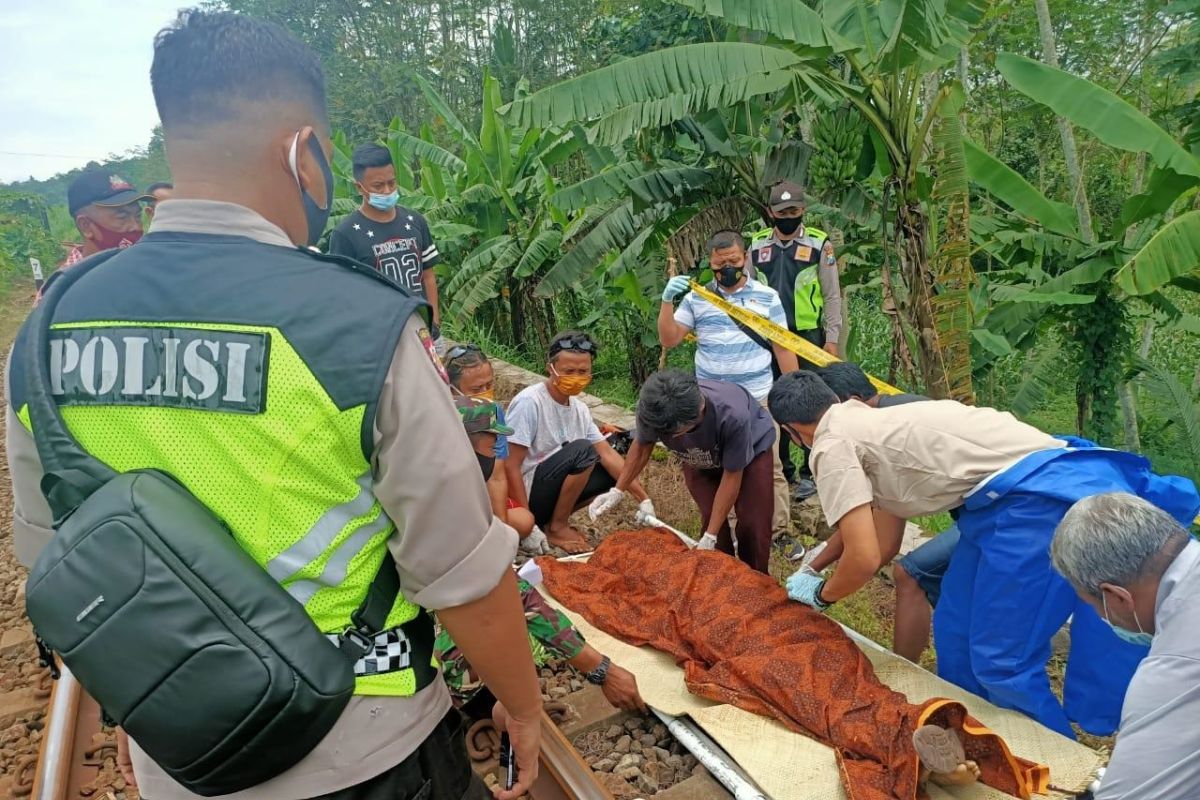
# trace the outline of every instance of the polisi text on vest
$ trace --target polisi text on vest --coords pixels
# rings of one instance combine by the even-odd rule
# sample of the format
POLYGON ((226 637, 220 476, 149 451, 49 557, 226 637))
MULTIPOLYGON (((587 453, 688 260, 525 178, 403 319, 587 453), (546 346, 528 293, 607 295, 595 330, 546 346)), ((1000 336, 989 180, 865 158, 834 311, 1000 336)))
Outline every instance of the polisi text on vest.
POLYGON ((166 327, 105 327, 57 328, 51 334, 49 363, 52 393, 65 405, 149 405, 244 413, 261 413, 265 391, 268 338, 264 333, 200 328, 166 327))

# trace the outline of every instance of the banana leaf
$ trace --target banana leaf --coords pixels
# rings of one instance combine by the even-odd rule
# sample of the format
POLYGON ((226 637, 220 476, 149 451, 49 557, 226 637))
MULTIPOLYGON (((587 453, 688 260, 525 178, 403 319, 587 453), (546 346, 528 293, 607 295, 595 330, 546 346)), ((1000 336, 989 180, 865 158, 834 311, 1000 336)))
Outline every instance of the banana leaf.
POLYGON ((1194 272, 1200 261, 1200 211, 1191 211, 1176 218, 1156 232, 1147 244, 1124 264, 1114 277, 1120 287, 1131 294, 1143 295, 1156 290, 1176 279, 1194 272))
POLYGON ((1148 153, 1157 167, 1200 178, 1200 161, 1185 149, 1167 132, 1119 96, 1089 81, 1032 59, 1010 53, 1002 53, 996 57, 997 67, 1007 82, 1022 93, 1096 136, 1103 143, 1122 150, 1148 153))

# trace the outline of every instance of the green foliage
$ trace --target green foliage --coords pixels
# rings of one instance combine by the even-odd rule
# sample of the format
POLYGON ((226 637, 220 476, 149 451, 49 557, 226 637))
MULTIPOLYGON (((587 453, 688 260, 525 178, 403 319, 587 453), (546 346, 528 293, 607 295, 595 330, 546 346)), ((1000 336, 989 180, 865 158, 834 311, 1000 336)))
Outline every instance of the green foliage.
POLYGON ((1078 434, 1109 446, 1118 446, 1121 441, 1117 402, 1117 388, 1122 380, 1129 351, 1129 333, 1128 310, 1117 298, 1109 283, 1095 284, 1096 298, 1093 303, 1076 307, 1069 313, 1066 329, 1070 338, 1068 349, 1071 361, 1077 366, 1076 393, 1078 408, 1076 427, 1078 434))
POLYGON ((1120 97, 1088 80, 1024 57, 1004 53, 997 56, 997 67, 1008 82, 1019 91, 1051 108, 1058 114, 1090 132, 1105 144, 1123 150, 1148 153, 1159 168, 1172 170, 1179 174, 1200 178, 1200 161, 1160 127, 1120 97))
POLYGON ((1197 404, 1195 394, 1168 370, 1143 359, 1137 359, 1134 368, 1140 376, 1141 387, 1167 407, 1167 426, 1172 432, 1176 452, 1183 454, 1190 460, 1190 474, 1200 478, 1200 408, 1197 404))
POLYGON ((44 274, 49 274, 58 262, 60 248, 51 234, 46 204, 40 196, 0 190, 0 283, 8 283, 15 275, 30 275, 29 258, 40 259, 44 274))
POLYGON ((780 48, 740 42, 720 42, 672 47, 607 66, 541 90, 512 104, 507 113, 516 126, 534 127, 581 122, 607 121, 602 142, 617 145, 643 128, 657 128, 703 110, 723 107, 781 89, 789 80, 781 70, 799 63, 798 56, 780 48))
POLYGON ((1116 275, 1116 280, 1123 289, 1132 294, 1144 294, 1156 290, 1178 278, 1192 275, 1200 265, 1200 211, 1190 211, 1176 218, 1156 232, 1146 245, 1129 259, 1116 275))
POLYGON ((1079 235, 1075 219, 1075 211, 1070 205, 1049 200, 1030 184, 1025 178, 970 140, 964 140, 964 147, 967 169, 972 181, 982 189, 992 194, 1022 216, 1040 225, 1049 231, 1077 239, 1079 235))

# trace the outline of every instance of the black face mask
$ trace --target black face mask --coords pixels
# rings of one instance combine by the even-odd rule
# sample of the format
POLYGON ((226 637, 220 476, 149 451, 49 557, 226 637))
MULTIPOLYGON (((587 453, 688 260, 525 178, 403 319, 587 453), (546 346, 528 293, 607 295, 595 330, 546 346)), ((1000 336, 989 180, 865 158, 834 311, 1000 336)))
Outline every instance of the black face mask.
POLYGON ((727 288, 734 286, 742 279, 743 273, 743 267, 737 266, 727 266, 714 270, 718 284, 727 288))
POLYGON ((794 218, 775 218, 775 228, 781 233, 785 235, 790 235, 796 232, 803 224, 803 217, 796 217, 794 218))
POLYGON ((485 456, 476 452, 476 456, 485 481, 489 480, 493 473, 496 459, 495 456, 485 456))
POLYGON ((300 184, 296 149, 299 133, 293 144, 289 159, 289 166, 300 190, 307 226, 307 244, 314 247, 321 237, 332 210, 333 188, 333 177, 330 165, 315 135, 309 138, 308 147, 323 177, 325 189, 324 205, 318 204, 300 184))

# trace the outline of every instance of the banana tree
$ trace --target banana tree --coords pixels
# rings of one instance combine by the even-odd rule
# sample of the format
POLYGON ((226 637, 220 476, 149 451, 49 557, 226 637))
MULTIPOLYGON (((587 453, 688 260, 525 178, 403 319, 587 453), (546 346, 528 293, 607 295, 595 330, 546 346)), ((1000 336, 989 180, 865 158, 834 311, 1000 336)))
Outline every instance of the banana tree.
POLYGON ((996 60, 1000 72, 1014 88, 1095 136, 1100 142, 1114 148, 1135 153, 1146 153, 1155 165, 1144 192, 1126 200, 1107 237, 1115 243, 1112 249, 1119 254, 1116 283, 1129 294, 1148 297, 1166 285, 1193 280, 1200 260, 1200 212, 1186 212, 1163 224, 1166 213, 1183 197, 1194 193, 1200 184, 1200 161, 1170 134, 1123 99, 1088 80, 1015 54, 1001 54, 996 60), (1139 229, 1130 249, 1123 246, 1124 234, 1133 225, 1139 229))
MULTIPOLYGON (((545 346, 556 325, 553 305, 532 296, 532 288, 546 265, 557 258, 569 218, 546 200, 558 188, 550 170, 577 152, 581 143, 569 132, 532 127, 512 128, 496 113, 502 103, 500 82, 486 71, 483 79, 481 125, 477 132, 466 127, 435 88, 418 75, 412 76, 437 116, 416 135, 407 131, 397 118, 389 127, 385 140, 392 151, 403 201, 425 214, 436 239, 457 266, 443 288, 449 307, 448 319, 469 319, 485 311, 493 328, 508 331, 510 344, 524 343, 530 330, 545 346)), ((349 172, 349 160, 334 154, 335 172, 342 176, 349 172)), ((528 90, 523 80, 514 87, 518 97, 528 90)))
MULTIPOLYGON (((703 112, 656 131, 645 131, 624 147, 611 148, 595 141, 587 144, 588 161, 593 167, 593 175, 558 191, 549 199, 564 212, 584 214, 565 243, 570 247, 539 284, 538 293, 545 296, 567 291, 598 270, 611 281, 629 270, 660 276, 663 250, 687 270, 697 265, 703 256, 703 244, 713 231, 724 228, 742 229, 753 209, 765 220, 762 187, 782 178, 802 181, 810 148, 790 135, 785 113, 750 100, 734 108, 703 112)), ((576 126, 576 134, 582 142, 589 135, 576 126)))
POLYGON ((961 295, 960 285, 970 281, 965 258, 934 259, 929 220, 933 183, 926 169, 934 124, 947 118, 941 111, 954 92, 940 83, 942 68, 954 61, 983 15, 987 0, 909 0, 903 3, 862 0, 820 0, 813 9, 798 0, 679 0, 684 6, 723 19, 743 40, 676 46, 623 61, 549 87, 511 105, 508 118, 530 127, 579 121, 591 125, 590 133, 597 141, 614 145, 647 128, 657 128, 759 97, 784 97, 794 107, 816 102, 831 107, 851 103, 866 122, 870 141, 886 176, 886 201, 903 290, 895 294, 919 354, 920 372, 927 391, 938 396, 970 397, 969 370, 947 368, 945 353, 962 353, 966 332, 940 321, 935 297, 946 283, 961 295), (930 81, 937 87, 929 104, 922 99, 930 81), (954 274, 937 275, 935 264, 958 271, 954 274))
MULTIPOLYGON (((1065 316, 1077 329, 1076 348, 1082 348, 1077 385, 1079 430, 1088 427, 1111 435, 1113 392, 1125 365, 1120 322, 1128 316, 1129 303, 1120 302, 1126 296, 1138 296, 1160 324, 1200 333, 1200 320, 1182 311, 1161 291, 1170 284, 1192 291, 1200 289, 1196 268, 1200 261, 1200 212, 1190 211, 1163 223, 1170 209, 1200 185, 1200 160, 1177 143, 1171 135, 1115 94, 1082 78, 1021 56, 1002 54, 996 59, 1000 72, 1013 87, 1113 148, 1147 155, 1156 165, 1145 192, 1128 199, 1108 232, 1107 240, 1092 246, 1083 245, 1072 207, 1045 197, 1016 172, 969 141, 966 146, 968 172, 972 181, 1009 210, 1014 219, 981 233, 981 247, 1012 269, 992 289, 992 304, 983 325, 992 354, 1002 355, 1006 346, 1018 346, 1041 328, 1053 307, 1076 305, 1080 309, 1065 316)), ((1031 372, 1028 380, 1036 382, 1042 379, 1031 372)))

